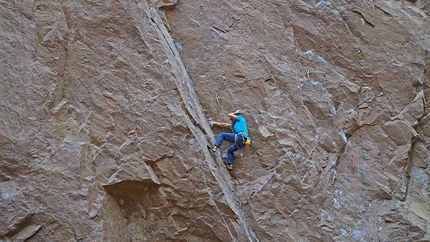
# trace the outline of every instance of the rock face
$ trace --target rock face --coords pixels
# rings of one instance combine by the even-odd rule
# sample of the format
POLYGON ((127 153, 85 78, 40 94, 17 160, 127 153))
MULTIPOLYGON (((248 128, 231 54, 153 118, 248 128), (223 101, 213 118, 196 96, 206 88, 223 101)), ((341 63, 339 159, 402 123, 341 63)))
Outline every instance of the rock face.
POLYGON ((429 165, 430 161, 429 89, 430 69, 430 3, 424 0, 303 1, 297 0, 225 1, 163 0, 51 1, 18 0, 0 2, 0 72, 0 194, 0 241, 430 241, 429 165), (211 154, 206 147, 225 129, 208 127, 207 118, 227 123, 226 114, 237 109, 245 109, 253 146, 236 152, 234 172, 228 174, 219 153, 211 154))

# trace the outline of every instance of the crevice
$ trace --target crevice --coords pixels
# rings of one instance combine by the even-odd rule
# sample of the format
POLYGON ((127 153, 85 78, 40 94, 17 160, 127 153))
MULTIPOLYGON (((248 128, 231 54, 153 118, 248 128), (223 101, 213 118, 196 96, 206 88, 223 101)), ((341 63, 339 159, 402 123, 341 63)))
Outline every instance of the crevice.
POLYGON ((200 149, 204 150, 205 155, 209 166, 210 171, 219 185, 230 208, 236 215, 241 228, 237 228, 239 233, 245 233, 238 235, 240 239, 245 237, 250 241, 259 241, 248 221, 246 213, 236 193, 231 181, 228 177, 227 171, 221 171, 219 165, 222 161, 218 158, 211 157, 206 147, 207 143, 207 137, 210 132, 210 128, 206 123, 200 103, 194 90, 192 81, 189 76, 180 57, 176 54, 173 46, 171 46, 172 41, 170 36, 166 36, 167 31, 164 31, 165 25, 158 25, 158 13, 151 7, 149 7, 151 21, 157 26, 160 36, 165 43, 162 45, 167 45, 170 51, 174 57, 168 57, 171 63, 176 63, 177 80, 176 84, 179 92, 183 100, 183 108, 182 109, 185 115, 184 118, 191 132, 200 144, 200 149))
POLYGON ((168 46, 170 50, 174 57, 175 56, 176 58, 176 55, 172 48, 167 40, 165 35, 164 35, 162 30, 161 30, 159 25, 158 25, 154 19, 155 18, 150 17, 152 18, 150 18, 151 20, 158 29, 162 36, 164 37, 165 43, 167 43, 167 47, 168 46))
POLYGON ((391 14, 382 8, 377 5, 375 5, 375 7, 382 11, 384 13, 389 16, 393 16, 391 14))
POLYGON ((373 27, 375 27, 375 25, 373 23, 366 19, 366 18, 361 12, 356 10, 352 10, 352 12, 354 12, 360 15, 365 22, 366 23, 373 27))
POLYGON ((217 32, 220 32, 225 34, 227 32, 217 27, 213 26, 212 25, 211 29, 217 32))

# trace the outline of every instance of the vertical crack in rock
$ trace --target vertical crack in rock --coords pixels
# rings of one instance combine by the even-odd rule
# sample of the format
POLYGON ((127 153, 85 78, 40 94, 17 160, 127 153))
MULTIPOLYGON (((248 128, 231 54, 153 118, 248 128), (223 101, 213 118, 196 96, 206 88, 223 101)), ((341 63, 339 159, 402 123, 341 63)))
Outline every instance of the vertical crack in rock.
MULTIPOLYGON (((144 12, 146 16, 150 16, 152 22, 158 30, 159 38, 166 51, 169 62, 172 66, 172 69, 175 73, 175 83, 182 97, 182 99, 186 107, 186 111, 189 115, 185 119, 189 128, 199 143, 200 149, 204 151, 205 159, 213 176, 217 181, 231 209, 236 215, 239 220, 238 224, 244 228, 237 228, 241 233, 245 233, 248 241, 258 241, 258 240, 249 222, 246 214, 235 191, 230 178, 225 170, 221 171, 219 164, 223 164, 220 158, 213 158, 206 148, 208 141, 204 133, 208 134, 212 132, 203 114, 201 105, 195 92, 192 81, 186 70, 179 53, 172 38, 163 23, 156 9, 148 4, 146 1, 136 3, 130 0, 130 6, 135 5, 137 9, 133 10, 133 17, 136 24, 136 28, 140 31, 141 27, 138 25, 142 22, 140 14, 144 12), (202 132, 203 129, 207 132, 202 132)), ((242 237, 243 235, 238 236, 242 237)))

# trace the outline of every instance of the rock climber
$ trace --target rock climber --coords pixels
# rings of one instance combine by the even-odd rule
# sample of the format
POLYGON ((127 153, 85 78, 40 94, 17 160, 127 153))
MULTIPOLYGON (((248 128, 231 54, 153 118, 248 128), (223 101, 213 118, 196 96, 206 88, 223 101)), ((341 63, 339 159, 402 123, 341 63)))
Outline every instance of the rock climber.
POLYGON ((227 114, 231 121, 231 124, 227 123, 214 122, 210 122, 211 127, 215 126, 224 127, 230 127, 234 133, 225 132, 221 132, 218 136, 214 145, 212 146, 207 147, 214 152, 218 150, 224 140, 234 143, 233 145, 228 148, 228 160, 227 169, 231 171, 233 168, 234 152, 245 147, 250 145, 250 139, 248 135, 248 130, 246 120, 243 116, 244 112, 241 110, 237 110, 237 111, 227 114))

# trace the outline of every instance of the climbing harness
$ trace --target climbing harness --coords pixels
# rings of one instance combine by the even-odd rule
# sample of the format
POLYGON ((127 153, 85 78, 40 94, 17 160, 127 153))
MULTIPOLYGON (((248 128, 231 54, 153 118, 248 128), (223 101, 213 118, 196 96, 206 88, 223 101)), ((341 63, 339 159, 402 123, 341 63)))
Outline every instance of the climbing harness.
POLYGON ((239 142, 243 142, 243 139, 245 139, 246 136, 244 134, 246 133, 242 132, 241 133, 235 134, 234 142, 237 148, 240 149, 241 149, 239 145, 241 143, 239 142), (239 140, 239 135, 243 136, 242 137, 242 141, 240 141, 239 140))
POLYGON ((242 136, 245 140, 245 146, 249 147, 251 144, 251 140, 248 136, 247 133, 243 132, 239 132, 238 134, 242 135, 242 136))

